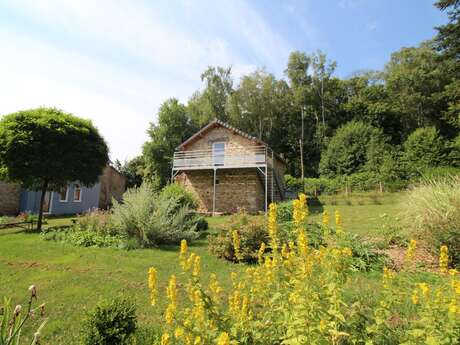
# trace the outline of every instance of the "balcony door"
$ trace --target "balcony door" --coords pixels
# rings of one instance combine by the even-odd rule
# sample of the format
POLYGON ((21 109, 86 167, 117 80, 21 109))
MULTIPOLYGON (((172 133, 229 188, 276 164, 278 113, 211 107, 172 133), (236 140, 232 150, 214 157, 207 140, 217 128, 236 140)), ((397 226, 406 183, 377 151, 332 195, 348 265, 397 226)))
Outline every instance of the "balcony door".
POLYGON ((213 143, 212 148, 213 164, 216 166, 223 166, 224 164, 225 150, 225 142, 217 142, 213 143))

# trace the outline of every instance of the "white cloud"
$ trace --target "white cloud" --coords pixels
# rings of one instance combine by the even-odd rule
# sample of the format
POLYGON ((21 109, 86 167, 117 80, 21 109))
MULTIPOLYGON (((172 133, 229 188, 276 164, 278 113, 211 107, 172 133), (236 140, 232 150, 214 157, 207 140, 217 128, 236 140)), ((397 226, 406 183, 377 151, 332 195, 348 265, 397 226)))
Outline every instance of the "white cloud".
POLYGON ((236 78, 255 69, 255 65, 264 64, 273 69, 284 65, 290 50, 287 42, 273 30, 260 14, 243 1, 190 3, 184 2, 171 5, 175 9, 153 2, 116 1, 66 0, 56 1, 12 0, 3 2, 0 6, 16 14, 24 21, 17 25, 5 24, 0 29, 0 75, 2 79, 0 86, 0 114, 42 105, 59 107, 76 115, 93 120, 109 143, 113 158, 124 159, 139 154, 149 122, 154 120, 159 106, 166 98, 176 97, 185 102, 195 89, 200 86, 200 74, 209 65, 232 66, 236 78))

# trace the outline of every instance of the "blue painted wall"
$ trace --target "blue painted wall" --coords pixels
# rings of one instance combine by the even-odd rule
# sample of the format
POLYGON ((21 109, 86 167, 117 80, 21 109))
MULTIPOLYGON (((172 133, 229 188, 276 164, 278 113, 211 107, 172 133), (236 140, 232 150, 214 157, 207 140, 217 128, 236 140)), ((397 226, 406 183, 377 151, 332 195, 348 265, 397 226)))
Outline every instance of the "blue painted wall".
MULTIPOLYGON (((74 201, 74 197, 75 183, 71 183, 68 187, 68 197, 66 202, 60 200, 60 195, 56 192, 52 192, 49 214, 58 215, 83 213, 94 208, 98 208, 100 191, 101 187, 99 182, 91 187, 81 186, 82 193, 81 202, 74 201)), ((34 214, 38 213, 41 193, 35 191, 23 190, 21 194, 20 211, 23 212, 34 213, 34 214)))

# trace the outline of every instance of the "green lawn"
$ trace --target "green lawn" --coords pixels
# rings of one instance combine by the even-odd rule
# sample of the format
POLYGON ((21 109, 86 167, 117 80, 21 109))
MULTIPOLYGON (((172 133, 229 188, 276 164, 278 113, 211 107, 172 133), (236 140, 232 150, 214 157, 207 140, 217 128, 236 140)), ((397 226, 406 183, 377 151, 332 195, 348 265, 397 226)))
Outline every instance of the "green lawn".
MULTIPOLYGON (((27 234, 21 230, 0 230, 0 298, 7 296, 11 297, 14 304, 25 302, 27 295, 27 287, 32 284, 36 284, 39 290, 39 302, 46 302, 49 321, 42 333, 46 344, 77 344, 80 323, 85 310, 93 307, 101 298, 109 298, 121 294, 133 297, 138 307, 139 324, 143 327, 156 327, 164 307, 160 301, 160 309, 151 307, 148 302, 147 271, 150 266, 156 266, 163 287, 172 273, 179 274, 177 248, 145 249, 128 251, 108 248, 82 248, 60 243, 43 241, 38 234, 27 234)), ((327 199, 325 207, 330 213, 332 222, 334 209, 340 209, 346 230, 364 234, 372 233, 379 225, 380 215, 384 213, 395 215, 398 210, 397 204, 398 194, 381 199, 381 204, 365 205, 329 205, 327 199)), ((203 238, 195 243, 190 249, 202 256, 202 271, 206 277, 211 272, 216 272, 221 282, 225 285, 229 284, 229 273, 233 270, 242 270, 245 266, 227 263, 210 255, 207 249, 207 240, 203 238)), ((48 220, 46 227, 69 224, 72 218, 58 218, 48 220)), ((228 217, 223 216, 210 219, 211 228, 225 222, 228 217)), ((311 215, 315 219, 320 219, 320 209, 314 208, 311 215)), ((30 335, 32 330, 29 326, 25 333, 30 335)))

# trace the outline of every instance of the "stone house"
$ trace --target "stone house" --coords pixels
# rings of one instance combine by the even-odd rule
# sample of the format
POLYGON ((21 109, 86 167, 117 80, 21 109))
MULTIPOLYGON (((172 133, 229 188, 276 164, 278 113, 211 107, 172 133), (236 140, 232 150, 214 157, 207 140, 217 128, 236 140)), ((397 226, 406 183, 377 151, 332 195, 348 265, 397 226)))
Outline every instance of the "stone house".
POLYGON ((276 202, 284 199, 285 192, 284 175, 286 168, 286 164, 284 160, 270 149, 266 143, 231 126, 219 120, 214 120, 200 130, 178 147, 174 155, 172 173, 172 178, 183 185, 196 196, 199 204, 199 212, 211 214, 234 213, 243 208, 250 213, 266 212, 270 202, 276 202))
MULTIPOLYGON (((95 208, 105 209, 111 206, 112 198, 120 201, 126 188, 126 178, 109 164, 103 171, 97 183, 92 186, 86 186, 82 185, 76 181, 71 183, 58 192, 54 191, 47 192, 45 196, 44 213, 50 215, 76 214, 85 212, 95 208)), ((23 189, 19 184, 0 182, 0 215, 14 215, 21 212, 34 213, 38 213, 40 201, 41 192, 23 189)))

